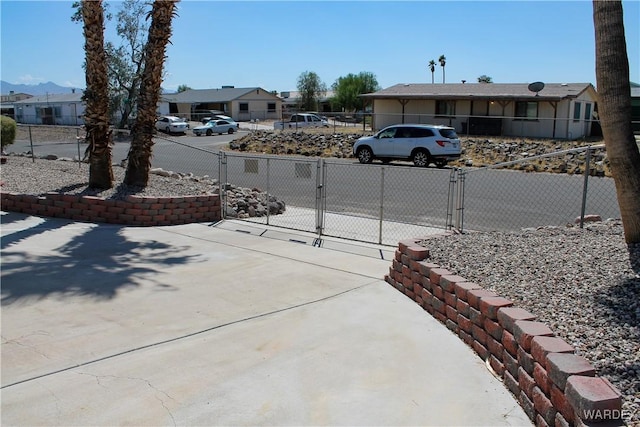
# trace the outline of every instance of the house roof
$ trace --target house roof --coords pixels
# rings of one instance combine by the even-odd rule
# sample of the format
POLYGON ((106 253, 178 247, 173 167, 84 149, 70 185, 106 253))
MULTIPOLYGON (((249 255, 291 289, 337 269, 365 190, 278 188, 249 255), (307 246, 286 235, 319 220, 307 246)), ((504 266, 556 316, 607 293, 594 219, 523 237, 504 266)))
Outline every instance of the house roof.
POLYGON ((161 97, 163 101, 178 103, 206 103, 227 102, 235 100, 257 90, 261 90, 268 94, 272 94, 275 100, 278 97, 259 87, 251 87, 249 88, 229 88, 207 89, 191 89, 181 92, 173 94, 165 94, 161 97))
POLYGON ((392 98, 421 99, 528 99, 535 98, 539 100, 560 100, 570 98, 575 98, 587 90, 592 90, 595 96, 595 88, 589 83, 547 83, 537 95, 528 89, 529 83, 512 83, 506 84, 492 83, 420 84, 398 84, 373 93, 360 95, 365 98, 376 99, 392 98))
POLYGON ((39 95, 26 99, 12 102, 16 105, 31 104, 71 103, 78 103, 83 102, 82 100, 83 92, 77 92, 75 93, 61 94, 57 94, 39 95))

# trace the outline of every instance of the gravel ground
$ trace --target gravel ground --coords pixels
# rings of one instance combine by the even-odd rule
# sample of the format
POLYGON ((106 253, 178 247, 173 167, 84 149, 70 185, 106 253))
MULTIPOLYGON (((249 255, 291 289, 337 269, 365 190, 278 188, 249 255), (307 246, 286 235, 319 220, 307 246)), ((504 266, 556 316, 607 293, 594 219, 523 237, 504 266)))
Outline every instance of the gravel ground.
POLYGON ((94 195, 108 199, 123 199, 128 195, 136 195, 148 197, 184 196, 191 195, 212 194, 216 188, 214 184, 218 181, 208 177, 197 177, 192 175, 176 174, 169 176, 159 175, 164 171, 151 169, 156 172, 150 174, 148 187, 143 188, 129 187, 122 185, 126 168, 114 165, 113 169, 115 180, 114 188, 101 191, 88 189, 89 165, 72 161, 36 159, 34 163, 30 157, 14 156, 9 156, 7 163, 1 166, 0 177, 3 191, 37 195, 53 192, 68 194, 94 195))
MULTIPOLYGON (((589 223, 583 230, 577 227, 528 229, 517 233, 473 233, 426 239, 423 243, 430 251, 432 261, 513 301, 518 306, 526 309, 548 324, 556 334, 575 347, 577 353, 584 356, 596 367, 598 374, 607 378, 623 393, 623 409, 632 417, 626 421, 630 425, 640 425, 640 247, 631 250, 624 242, 622 225, 617 219, 598 223, 589 223)), ((87 190, 88 165, 74 162, 37 159, 34 164, 30 158, 10 156, 0 170, 3 191, 37 195, 49 192, 96 195, 106 198, 121 198, 128 194, 151 196, 176 196, 212 193, 214 189, 212 178, 184 175, 169 177, 151 174, 149 186, 143 190, 121 187, 125 169, 114 165, 116 188, 100 192, 87 190)))
POLYGON ((578 227, 546 227, 510 233, 501 232, 473 233, 425 239, 422 244, 430 250, 431 261, 496 293, 513 301, 516 306, 526 309, 551 327, 555 334, 570 344, 596 367, 598 375, 608 378, 623 395, 623 407, 629 425, 640 425, 640 245, 634 248, 627 246, 624 240, 622 224, 619 219, 587 224, 583 230, 578 227))

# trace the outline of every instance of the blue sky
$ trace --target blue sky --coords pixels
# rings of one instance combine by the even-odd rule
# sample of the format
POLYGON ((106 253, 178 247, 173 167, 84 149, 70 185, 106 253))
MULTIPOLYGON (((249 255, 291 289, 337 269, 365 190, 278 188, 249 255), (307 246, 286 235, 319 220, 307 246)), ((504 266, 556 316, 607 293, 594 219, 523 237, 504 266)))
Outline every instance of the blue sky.
MULTIPOLYGON (((315 72, 328 87, 338 78, 349 73, 372 72, 383 88, 399 83, 431 83, 431 75, 427 63, 443 54, 447 57, 445 72, 446 83, 475 82, 480 75, 489 75, 495 83, 562 82, 595 82, 594 36, 591 0, 563 1, 352 1, 211 1, 183 0, 179 6, 165 68, 164 89, 174 90, 182 83, 195 89, 214 88, 229 85, 280 91, 295 90, 298 76, 305 71, 315 72)), ((22 1, 0 0, 1 27, 0 79, 12 83, 34 84, 51 81, 63 86, 84 87, 82 25, 71 21, 72 1, 22 1)), ((623 1, 631 81, 640 82, 640 1, 623 1)), ((107 23, 106 39, 118 43, 113 23, 107 23)), ((438 66, 435 73, 435 83, 442 82, 442 68, 438 66)), ((114 15, 122 3, 109 2, 114 15)))

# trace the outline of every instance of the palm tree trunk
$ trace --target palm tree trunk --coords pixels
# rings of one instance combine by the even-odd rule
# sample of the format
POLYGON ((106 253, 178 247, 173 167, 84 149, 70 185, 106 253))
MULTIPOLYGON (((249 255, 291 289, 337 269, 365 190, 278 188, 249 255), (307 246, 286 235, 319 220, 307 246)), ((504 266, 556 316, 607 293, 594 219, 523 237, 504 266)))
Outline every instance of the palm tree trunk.
POLYGON ((624 228, 625 239, 628 244, 640 244, 640 151, 633 135, 632 124, 629 68, 624 31, 622 1, 610 1, 594 0, 593 5, 596 48, 596 72, 599 116, 612 173, 615 183, 619 207, 624 228))
POLYGON ((132 129, 132 140, 128 156, 127 168, 124 183, 131 186, 146 187, 148 183, 153 144, 154 126, 156 115, 157 104, 159 100, 166 46, 172 33, 171 24, 175 11, 177 0, 156 0, 153 4, 151 14, 151 21, 147 43, 145 47, 145 63, 138 101, 138 114, 137 119, 132 129))
POLYGON ((112 134, 109 128, 109 119, 108 115, 109 107, 107 65, 106 54, 104 48, 104 14, 101 0, 82 0, 82 12, 84 27, 86 66, 86 89, 83 96, 86 103, 85 117, 86 137, 88 144, 87 151, 90 166, 89 177, 89 188, 106 189, 113 187, 114 177, 112 167, 112 154, 111 150, 112 134))
POLYGON ((598 111, 605 143, 618 198, 626 243, 640 243, 640 153, 634 137, 631 122, 631 90, 629 82, 629 61, 627 57, 627 47, 624 34, 624 25, 621 1, 593 0, 593 20, 595 29, 596 49, 596 79, 598 83, 598 111))

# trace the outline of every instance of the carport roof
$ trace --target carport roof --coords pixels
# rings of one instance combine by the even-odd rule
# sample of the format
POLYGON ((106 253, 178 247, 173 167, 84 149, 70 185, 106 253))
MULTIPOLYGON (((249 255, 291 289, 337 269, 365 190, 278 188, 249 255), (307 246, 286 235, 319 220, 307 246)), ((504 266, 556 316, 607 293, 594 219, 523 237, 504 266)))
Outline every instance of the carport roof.
POLYGON ((586 90, 592 90, 595 97, 595 88, 589 83, 547 83, 537 95, 528 89, 529 83, 510 83, 506 84, 492 83, 419 84, 398 84, 373 93, 360 95, 364 98, 375 99, 495 99, 526 99, 535 98, 539 100, 560 100, 577 97, 586 90))
MULTIPOLYGON (((249 88, 228 88, 206 89, 192 89, 173 94, 165 94, 161 97, 164 101, 178 103, 204 103, 227 102, 235 100, 244 96, 247 94, 260 89, 266 93, 271 93, 258 87, 251 87, 249 88)), ((273 95, 274 99, 278 99, 276 95, 273 95)))

